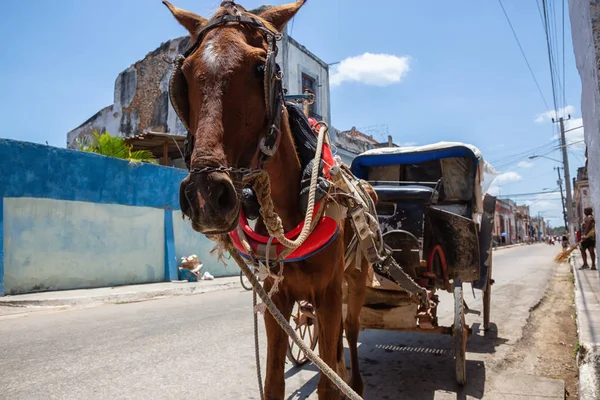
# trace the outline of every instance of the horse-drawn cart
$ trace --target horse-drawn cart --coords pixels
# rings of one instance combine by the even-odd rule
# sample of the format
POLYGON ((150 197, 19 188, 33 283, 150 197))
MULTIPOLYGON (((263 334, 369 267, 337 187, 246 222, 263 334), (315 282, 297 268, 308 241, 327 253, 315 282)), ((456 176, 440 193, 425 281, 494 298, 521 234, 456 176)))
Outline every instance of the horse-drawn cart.
MULTIPOLYGON (((477 148, 461 143, 439 143, 432 145, 417 147, 376 149, 360 154, 352 164, 351 171, 358 178, 370 183, 379 197, 376 209, 383 240, 396 263, 422 288, 427 290, 430 306, 425 308, 418 297, 401 286, 382 266, 375 264, 369 270, 367 294, 360 316, 361 328, 444 334, 452 334, 456 363, 456 378, 459 384, 466 384, 466 341, 471 331, 465 321, 466 306, 463 296, 463 283, 468 282, 475 288, 483 291, 483 328, 489 330, 492 277, 492 236, 496 198, 484 194, 483 181, 487 166, 477 148), (444 290, 454 294, 454 323, 451 327, 439 326, 437 317, 438 290, 444 290)), ((310 335, 314 313, 313 309, 298 307, 298 313, 293 318, 298 332, 305 332, 304 336, 311 342, 317 340, 310 335)), ((298 358, 291 357, 295 362, 304 360, 298 352, 298 358)))

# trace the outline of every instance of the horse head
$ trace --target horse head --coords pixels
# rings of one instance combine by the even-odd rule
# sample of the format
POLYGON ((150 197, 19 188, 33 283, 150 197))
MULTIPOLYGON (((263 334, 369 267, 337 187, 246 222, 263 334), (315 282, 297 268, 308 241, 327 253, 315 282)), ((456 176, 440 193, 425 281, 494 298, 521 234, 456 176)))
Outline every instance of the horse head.
POLYGON ((276 63, 276 40, 281 38, 280 32, 306 1, 302 1, 269 8, 255 15, 232 1, 224 1, 210 20, 163 1, 178 22, 187 29, 191 37, 191 48, 176 63, 170 86, 171 101, 177 113, 189 132, 186 157, 190 173, 180 184, 180 204, 182 212, 191 220, 193 229, 204 234, 217 234, 229 232, 237 226, 241 201, 241 170, 260 168, 277 147, 279 120, 283 104, 280 77, 276 63))

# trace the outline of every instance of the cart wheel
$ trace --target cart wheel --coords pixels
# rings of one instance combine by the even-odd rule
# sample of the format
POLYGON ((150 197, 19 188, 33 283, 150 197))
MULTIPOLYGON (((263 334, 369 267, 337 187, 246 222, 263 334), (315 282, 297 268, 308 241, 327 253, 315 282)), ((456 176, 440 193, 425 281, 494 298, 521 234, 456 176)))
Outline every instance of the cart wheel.
POLYGON ((453 332, 455 356, 456 360, 456 377, 457 381, 460 385, 464 385, 466 382, 466 346, 468 331, 465 321, 463 291, 462 284, 459 284, 454 287, 454 304, 455 310, 453 332))
POLYGON ((493 283, 492 274, 492 259, 491 255, 492 250, 490 248, 490 259, 488 273, 488 279, 483 297, 483 327, 484 331, 490 330, 490 319, 491 305, 491 301, 492 281, 493 283))
POLYGON ((249 291, 253 289, 253 288, 250 282, 246 277, 243 272, 244 271, 240 271, 240 278, 241 284, 243 288, 249 291))
MULTIPOLYGON (((294 329, 300 338, 309 346, 311 350, 315 350, 318 340, 317 320, 314 308, 312 305, 307 302, 296 302, 292 311, 291 324, 294 329)), ((301 366, 307 363, 309 360, 299 347, 290 339, 288 339, 288 343, 287 358, 296 366, 301 366)))

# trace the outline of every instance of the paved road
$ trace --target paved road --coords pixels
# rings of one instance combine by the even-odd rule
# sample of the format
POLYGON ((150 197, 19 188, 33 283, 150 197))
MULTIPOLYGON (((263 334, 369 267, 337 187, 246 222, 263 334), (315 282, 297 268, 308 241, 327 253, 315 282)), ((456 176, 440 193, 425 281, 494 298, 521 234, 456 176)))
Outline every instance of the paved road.
MULTIPOLYGON (((251 293, 236 290, 173 298, 140 303, 113 305, 81 310, 32 314, 25 317, 0 320, 0 399, 257 399, 251 317, 251 293)), ((363 374, 366 384, 365 399, 412 399, 481 398, 486 388, 490 388, 511 345, 520 338, 531 307, 541 299, 548 280, 555 267, 551 261, 556 249, 541 244, 498 251, 494 257, 493 321, 498 325, 498 332, 484 337, 477 329, 482 317, 470 314, 467 321, 474 325, 476 333, 469 339, 467 371, 470 383, 461 390, 454 383, 451 337, 365 330, 360 337, 360 354, 363 374)), ((290 399, 314 398, 317 379, 314 366, 301 369, 288 368, 287 390, 290 399)), ((444 294, 442 298, 441 323, 450 325, 452 317, 452 297, 444 294)), ((473 299, 468 289, 466 300, 472 308, 481 309, 481 298, 473 299)))

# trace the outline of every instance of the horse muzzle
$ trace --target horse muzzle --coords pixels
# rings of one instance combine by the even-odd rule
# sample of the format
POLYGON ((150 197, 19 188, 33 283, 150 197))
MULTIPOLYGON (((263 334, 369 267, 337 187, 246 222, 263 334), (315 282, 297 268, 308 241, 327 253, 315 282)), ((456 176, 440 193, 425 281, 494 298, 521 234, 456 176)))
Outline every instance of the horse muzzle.
POLYGON ((226 172, 215 171, 206 173, 188 175, 180 184, 180 206, 184 215, 190 218, 193 229, 204 234, 220 234, 229 232, 234 229, 238 222, 240 206, 240 199, 232 180, 226 172))

